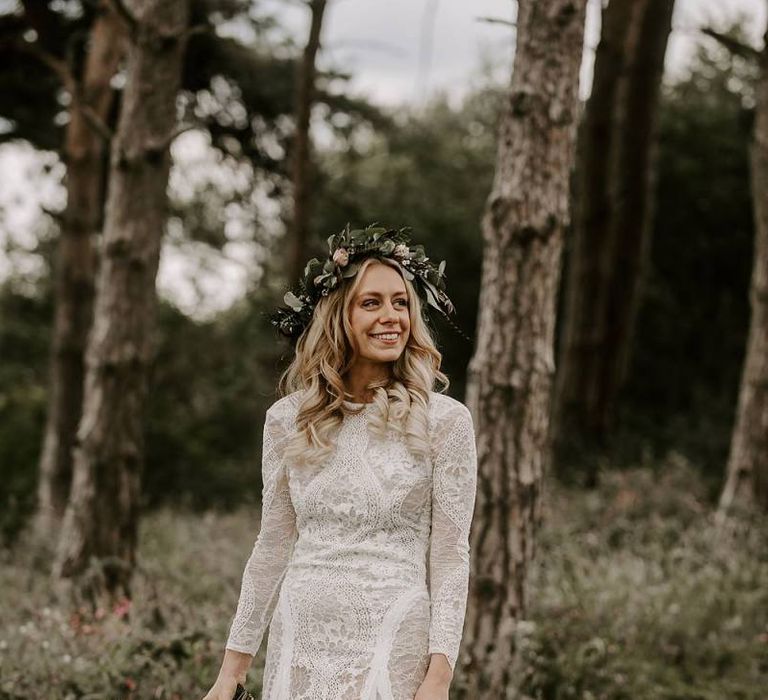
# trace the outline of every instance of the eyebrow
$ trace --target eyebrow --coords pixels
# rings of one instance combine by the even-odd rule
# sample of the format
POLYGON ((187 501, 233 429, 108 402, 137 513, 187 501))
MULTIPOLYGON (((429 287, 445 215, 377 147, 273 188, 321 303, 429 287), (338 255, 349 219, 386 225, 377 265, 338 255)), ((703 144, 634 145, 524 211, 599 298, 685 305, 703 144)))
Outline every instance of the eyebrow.
MULTIPOLYGON (((358 297, 369 296, 381 297, 382 296, 379 292, 373 291, 367 291, 359 293, 358 297)), ((399 291, 392 294, 391 296, 400 296, 400 295, 404 296, 408 295, 406 291, 399 291)))

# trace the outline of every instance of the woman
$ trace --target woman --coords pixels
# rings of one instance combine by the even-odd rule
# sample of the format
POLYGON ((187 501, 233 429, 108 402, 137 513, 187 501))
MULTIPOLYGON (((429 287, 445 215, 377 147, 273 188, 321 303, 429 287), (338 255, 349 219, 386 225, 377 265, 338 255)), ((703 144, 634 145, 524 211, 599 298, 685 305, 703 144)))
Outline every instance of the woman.
POLYGON ((357 231, 345 230, 329 239, 329 259, 308 262, 300 293, 285 295, 289 308, 279 310, 272 320, 283 333, 296 340, 295 357, 279 382, 282 397, 267 410, 263 442, 263 499, 260 532, 244 571, 238 608, 232 623, 219 676, 204 700, 231 700, 269 628, 262 700, 447 700, 461 639, 469 576, 469 532, 475 500, 476 456, 472 418, 465 405, 432 389, 436 381, 447 389, 448 379, 440 370, 440 357, 422 315, 421 295, 443 314, 454 310, 444 291, 444 262, 436 269, 419 246, 409 247, 407 233, 371 227, 357 231))

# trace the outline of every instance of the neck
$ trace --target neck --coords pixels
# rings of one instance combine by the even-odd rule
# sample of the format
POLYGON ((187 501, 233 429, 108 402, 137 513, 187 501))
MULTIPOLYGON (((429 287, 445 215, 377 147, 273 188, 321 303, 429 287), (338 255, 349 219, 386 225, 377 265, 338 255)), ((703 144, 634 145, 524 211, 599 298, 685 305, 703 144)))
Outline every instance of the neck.
POLYGON ((352 396, 351 401, 359 403, 369 403, 373 398, 373 391, 366 388, 369 384, 388 380, 391 376, 391 363, 356 362, 344 377, 345 391, 352 396))

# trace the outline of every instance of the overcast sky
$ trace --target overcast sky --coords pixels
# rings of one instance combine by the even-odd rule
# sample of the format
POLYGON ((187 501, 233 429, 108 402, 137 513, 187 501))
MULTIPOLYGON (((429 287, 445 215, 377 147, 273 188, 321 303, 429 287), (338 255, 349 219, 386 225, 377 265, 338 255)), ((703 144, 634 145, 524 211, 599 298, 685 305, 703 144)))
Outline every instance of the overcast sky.
MULTIPOLYGON (((492 56, 508 75, 513 48, 511 27, 487 22, 478 18, 514 19, 514 0, 329 0, 322 38, 321 66, 334 66, 354 75, 349 90, 384 104, 418 103, 440 89, 457 99, 468 89, 484 55, 492 56)), ((229 258, 212 259, 209 253, 189 244, 183 248, 165 245, 158 277, 159 293, 174 300, 185 312, 204 316, 229 306, 241 294, 254 265, 254 251, 243 244, 228 251, 229 258)), ((60 165, 47 177, 42 170, 47 160, 23 145, 7 144, 0 147, 0 243, 9 238, 33 248, 40 207, 59 210, 63 204, 63 190, 54 183, 61 175, 60 165)), ((672 77, 684 70, 701 26, 722 27, 740 14, 748 20, 751 41, 759 46, 766 21, 766 0, 677 0, 667 59, 667 77, 672 77)), ((309 13, 299 0, 261 0, 300 45, 306 41, 309 13)), ((173 146, 177 167, 189 174, 205 156, 204 139, 192 132, 181 136, 173 146)), ((599 37, 600 0, 590 0, 581 89, 582 98, 588 95, 594 47, 599 37)), ((34 275, 39 257, 21 254, 9 260, 0 256, 0 279, 7 274, 11 264, 34 275)))
MULTIPOLYGON (((485 52, 507 59, 507 64, 512 65, 512 30, 508 25, 487 23, 479 18, 514 19, 516 4, 511 0, 329 0, 322 34, 323 54, 320 60, 325 65, 334 65, 354 73, 353 87, 383 103, 394 104, 406 101, 419 101, 434 90, 443 89, 455 95, 465 90, 473 73, 478 69, 480 56, 485 52)), ((707 25, 722 26, 740 13, 750 20, 751 39, 758 45, 766 24, 766 0, 677 0, 667 59, 667 72, 673 76, 685 66, 699 27, 707 25)), ((304 44, 308 32, 309 12, 298 0, 263 0, 263 5, 276 14, 299 43, 304 44)), ((582 73, 582 96, 588 94, 591 72, 591 54, 599 38, 600 0, 589 0, 585 58, 582 73)))

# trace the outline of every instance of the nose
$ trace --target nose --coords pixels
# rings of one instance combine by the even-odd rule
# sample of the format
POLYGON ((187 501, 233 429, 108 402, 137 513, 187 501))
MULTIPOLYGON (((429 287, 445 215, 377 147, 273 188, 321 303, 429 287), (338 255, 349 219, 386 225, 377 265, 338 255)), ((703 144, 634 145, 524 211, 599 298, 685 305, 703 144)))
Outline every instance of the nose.
POLYGON ((382 313, 380 321, 385 324, 388 321, 397 323, 397 311, 394 306, 390 301, 382 305, 382 313))

